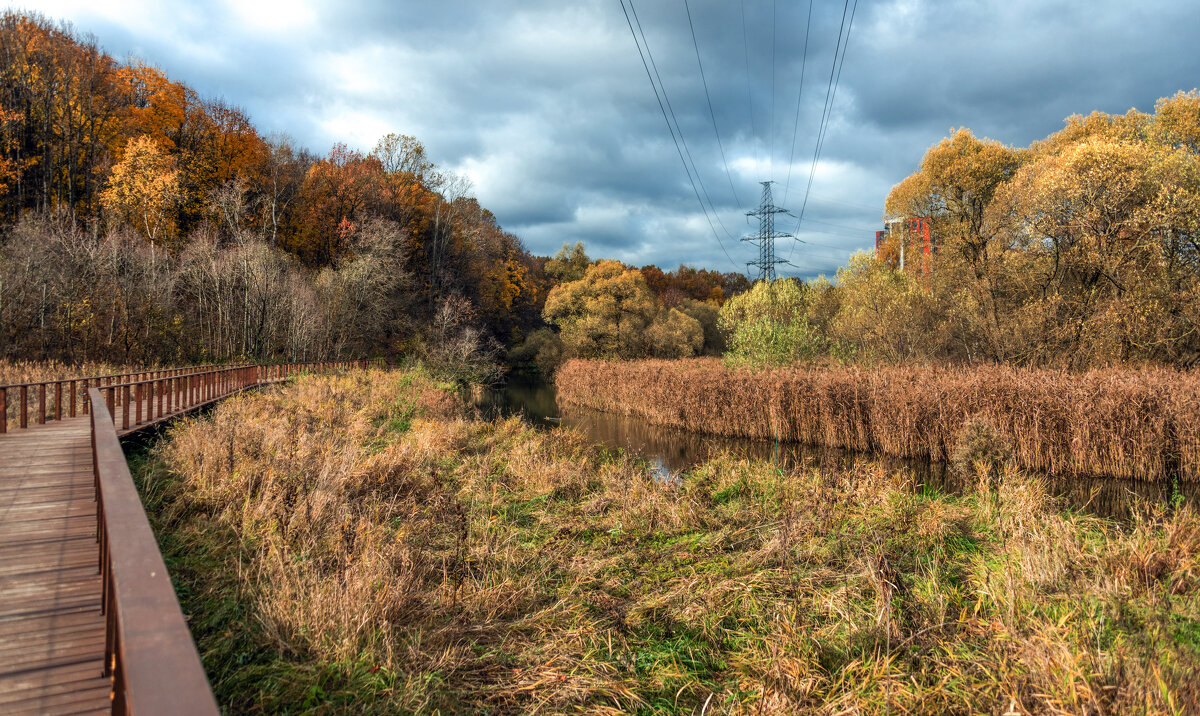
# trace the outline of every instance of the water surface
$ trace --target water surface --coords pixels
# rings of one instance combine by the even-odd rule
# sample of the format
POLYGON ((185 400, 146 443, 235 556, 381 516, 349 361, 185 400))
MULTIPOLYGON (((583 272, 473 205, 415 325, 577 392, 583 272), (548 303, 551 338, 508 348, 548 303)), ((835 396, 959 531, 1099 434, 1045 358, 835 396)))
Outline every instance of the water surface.
MULTIPOLYGON (((511 381, 501 388, 484 390, 476 394, 474 402, 484 416, 490 418, 517 415, 536 426, 550 429, 561 426, 573 426, 593 441, 614 448, 623 449, 646 459, 664 479, 677 479, 679 474, 725 451, 744 457, 774 460, 785 468, 815 467, 836 470, 848 469, 863 461, 879 464, 887 469, 906 471, 916 487, 960 494, 971 486, 945 463, 907 459, 811 445, 709 435, 655 425, 641 418, 601 412, 557 403, 553 383, 511 381)), ((1176 495, 1195 504, 1200 497, 1200 485, 1163 481, 1154 483, 1107 477, 1084 478, 1039 474, 1053 494, 1060 496, 1073 508, 1103 516, 1124 518, 1139 501, 1167 503, 1176 495)))

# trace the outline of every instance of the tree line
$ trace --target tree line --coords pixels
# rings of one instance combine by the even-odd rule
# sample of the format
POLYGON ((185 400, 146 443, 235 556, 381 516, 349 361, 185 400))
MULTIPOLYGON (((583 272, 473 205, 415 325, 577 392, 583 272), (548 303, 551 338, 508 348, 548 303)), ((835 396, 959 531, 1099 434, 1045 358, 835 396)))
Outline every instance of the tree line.
POLYGON ((471 195, 468 181, 436 166, 418 139, 392 132, 367 153, 339 144, 318 155, 285 136, 262 136, 243 111, 205 97, 141 61, 117 62, 86 37, 33 13, 0 13, 0 357, 159 363, 253 358, 298 360, 369 355, 418 355, 476 378, 498 359, 547 374, 565 357, 639 358, 726 354, 755 362, 844 361, 1007 363, 1078 368, 1125 362, 1192 366, 1200 356, 1200 93, 1181 93, 1159 101, 1154 112, 1071 117, 1063 130, 1021 149, 978 137, 963 128, 928 150, 917 172, 895 186, 886 202, 884 220, 928 217, 936 250, 925 262, 902 230, 892 232, 879 251, 854 255, 832 280, 751 285, 744 276, 684 267, 672 272, 591 259, 578 243, 551 257, 534 256, 471 195), (906 272, 898 269, 901 250, 912 253, 906 272))
POLYGON ((1010 147, 960 129, 927 151, 918 170, 892 188, 882 218, 893 227, 877 251, 854 254, 833 280, 761 282, 710 300, 702 294, 650 290, 659 274, 651 266, 638 270, 603 261, 549 292, 543 316, 560 331, 540 338, 530 359, 549 366, 562 357, 605 358, 672 357, 724 353, 729 359, 759 364, 810 362, 1010 364, 1079 369, 1118 364, 1196 365, 1200 360, 1200 93, 1192 91, 1159 100, 1155 112, 1070 117, 1062 130, 1026 148, 1010 147), (930 257, 907 225, 918 216, 930 223, 933 249, 930 257))
MULTIPOLYGON (((570 274, 567 264, 532 254, 470 195, 469 181, 437 167, 416 137, 388 133, 368 154, 339 143, 320 156, 284 136, 262 136, 242 110, 208 98, 141 61, 118 62, 101 50, 94 40, 36 14, 8 11, 0 19, 0 356, 131 362, 207 361, 240 358, 296 360, 359 355, 417 354, 453 365, 483 365, 545 326, 542 313, 549 291, 570 274)), ((655 272, 658 292, 723 295, 707 272, 655 272)))

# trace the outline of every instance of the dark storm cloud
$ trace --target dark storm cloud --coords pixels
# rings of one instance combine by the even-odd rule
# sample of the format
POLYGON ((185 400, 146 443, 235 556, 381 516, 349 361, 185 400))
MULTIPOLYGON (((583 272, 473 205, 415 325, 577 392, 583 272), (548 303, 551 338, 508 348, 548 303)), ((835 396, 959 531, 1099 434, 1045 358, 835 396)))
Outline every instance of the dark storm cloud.
POLYGON ((117 57, 137 56, 200 90, 246 108, 264 132, 286 131, 317 152, 340 140, 367 151, 380 135, 393 130, 418 136, 439 165, 470 176, 480 201, 537 253, 553 253, 563 242, 584 241, 593 255, 672 267, 681 263, 727 270, 739 269, 752 252, 737 237, 750 229, 743 213, 758 200, 759 179, 775 179, 776 200, 796 212, 806 205, 800 247, 781 246, 803 276, 833 272, 854 249, 870 247, 888 189, 915 168, 925 150, 959 125, 1007 143, 1024 145, 1059 128, 1068 114, 1152 108, 1156 98, 1198 85, 1200 55, 1192 49, 1200 8, 1195 2, 937 2, 860 0, 819 164, 807 191, 814 144, 843 13, 842 3, 815 2, 805 53, 806 2, 691 0, 691 10, 726 162, 718 149, 682 0, 641 0, 635 7, 679 124, 717 216, 702 214, 644 71, 618 0, 493 2, 158 2, 135 0, 107 5, 79 0, 48 0, 38 10, 72 22, 117 57), (804 91, 797 116, 796 94, 804 68, 804 91))

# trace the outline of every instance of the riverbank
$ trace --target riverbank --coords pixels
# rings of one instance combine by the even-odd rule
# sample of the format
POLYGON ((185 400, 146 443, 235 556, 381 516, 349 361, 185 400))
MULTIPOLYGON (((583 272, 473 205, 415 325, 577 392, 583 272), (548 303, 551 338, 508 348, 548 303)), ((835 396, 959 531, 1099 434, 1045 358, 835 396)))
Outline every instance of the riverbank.
POLYGON ((656 424, 711 434, 813 444, 914 459, 949 460, 967 420, 983 417, 1012 442, 1013 458, 1018 467, 1060 475, 1094 475, 1153 481, 1200 481, 1200 375, 1164 369, 1114 369, 1082 373, 997 367, 964 369, 921 366, 858 368, 732 368, 715 359, 618 362, 571 360, 560 369, 556 378, 559 401, 592 409, 638 416, 656 424))
POLYGON ((835 474, 812 470, 781 471, 767 462, 718 457, 665 484, 635 458, 592 445, 570 430, 538 431, 517 420, 471 422, 443 389, 423 375, 371 371, 336 377, 301 377, 292 385, 226 400, 207 416, 180 422, 135 471, 218 698, 230 712, 298 713, 491 712, 695 713, 896 712, 1180 712, 1200 703, 1200 517, 1191 507, 1142 509, 1126 524, 1061 511, 1037 484, 1010 468, 996 487, 961 497, 911 492, 904 476, 871 469, 835 474))

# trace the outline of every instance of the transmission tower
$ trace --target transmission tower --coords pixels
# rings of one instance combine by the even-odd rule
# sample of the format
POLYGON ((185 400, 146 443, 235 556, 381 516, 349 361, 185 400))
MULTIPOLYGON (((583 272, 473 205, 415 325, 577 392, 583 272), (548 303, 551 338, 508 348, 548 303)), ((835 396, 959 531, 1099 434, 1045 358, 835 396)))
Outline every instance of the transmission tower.
POLYGON ((772 181, 759 182, 763 187, 758 210, 745 213, 747 217, 758 217, 759 227, 757 234, 749 234, 743 237, 742 241, 753 243, 758 246, 758 259, 746 264, 758 268, 758 279, 774 280, 776 276, 775 265, 788 262, 784 260, 776 258, 774 242, 778 238, 795 238, 792 234, 775 232, 775 214, 785 214, 792 216, 790 212, 773 204, 771 187, 772 181))

